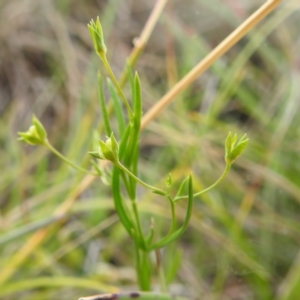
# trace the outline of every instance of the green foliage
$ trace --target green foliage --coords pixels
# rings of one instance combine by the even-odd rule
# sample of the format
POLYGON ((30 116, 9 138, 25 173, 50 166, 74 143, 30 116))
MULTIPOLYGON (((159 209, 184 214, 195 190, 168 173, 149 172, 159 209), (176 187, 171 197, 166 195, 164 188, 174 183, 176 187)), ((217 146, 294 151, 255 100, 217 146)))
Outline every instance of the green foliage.
POLYGON ((39 121, 35 115, 34 114, 32 120, 33 126, 32 124, 27 132, 19 132, 19 140, 29 144, 32 145, 44 145, 47 141, 47 134, 45 129, 41 122, 39 121))
MULTIPOLYGON (((55 7, 50 7, 59 19, 55 18, 34 0, 23 13, 22 24, 11 23, 8 13, 2 14, 4 36, 10 37, 0 55, 5 67, 1 72, 0 164, 2 171, 0 178, 1 205, 0 260, 0 298, 6 300, 17 298, 21 300, 62 299, 77 299, 82 295, 119 292, 137 285, 132 265, 137 264, 135 253, 147 262, 143 248, 159 245, 167 286, 167 292, 180 288, 189 299, 202 298, 230 298, 232 289, 238 295, 256 299, 297 299, 300 274, 298 265, 299 239, 299 142, 299 100, 298 70, 294 48, 297 32, 293 17, 285 21, 293 11, 288 6, 271 16, 251 35, 222 58, 202 77, 141 134, 134 130, 136 80, 134 73, 130 70, 130 87, 121 88, 132 110, 131 118, 123 98, 111 78, 106 87, 105 72, 101 69, 104 95, 111 94, 104 100, 110 126, 119 145, 119 168, 86 154, 91 149, 99 159, 99 138, 106 143, 103 110, 99 121, 99 100, 96 92, 98 61, 92 56, 88 65, 90 45, 79 25, 79 10, 87 21, 96 9, 93 3, 70 3, 70 16, 61 16, 55 7), (46 140, 54 147, 28 147, 16 142, 16 130, 27 129, 33 109, 47 130, 46 140), (229 155, 229 162, 235 161, 224 182, 210 192, 206 187, 217 181, 224 168, 224 139, 230 130, 237 133, 236 141, 231 140, 230 152, 239 145, 239 137, 246 131, 251 140, 241 158, 237 158, 237 150, 229 155), (179 240, 174 234, 187 222, 188 190, 192 182, 194 193, 189 225, 179 240), (82 171, 78 174, 56 158, 63 153, 66 159, 82 171), (14 91, 11 104, 5 108, 6 85, 14 91), (34 40, 34 47, 19 37, 18 27, 26 37, 43 36, 34 40), (49 17, 42 27, 37 21, 38 15, 31 12, 44 12, 49 17), (71 203, 68 213, 60 214, 60 208, 71 203), (167 237, 174 238, 171 244, 160 244, 167 237), (15 69, 11 63, 12 54, 19 67, 15 69), (140 225, 136 221, 134 204, 140 217, 140 225), (93 145, 93 132, 96 127, 98 134, 93 145), (42 91, 37 90, 41 82, 45 85, 42 91), (83 177, 85 172, 99 175, 83 177), (45 80, 37 83, 37 77, 45 80)), ((176 22, 167 14, 163 17, 167 22, 159 24, 168 32, 166 61, 156 54, 163 52, 157 45, 162 45, 161 34, 153 36, 151 47, 146 47, 146 52, 137 68, 141 79, 143 111, 147 111, 172 84, 182 77, 220 40, 241 21, 221 0, 203 3, 203 13, 208 11, 215 23, 207 35, 200 32, 208 26, 201 11, 187 21, 176 22), (174 41, 177 56, 172 62, 172 51, 168 52, 174 41), (190 36, 191 28, 200 34, 190 36)), ((119 1, 109 1, 101 19, 106 36, 110 36, 110 28, 119 31, 106 40, 113 69, 120 70, 118 55, 125 56, 116 37, 125 32, 114 20, 119 1)), ((160 281, 159 268, 152 254, 149 269, 154 286, 160 281)), ((38 132, 34 121, 31 133, 39 144, 45 139, 38 132)), ((11 7, 22 8, 15 1, 1 5, 9 12, 11 7)), ((140 284, 147 288, 147 267, 140 284)), ((138 23, 131 23, 130 28, 137 28, 138 23)), ((176 13, 182 4, 174 5, 176 13)))
POLYGON ((225 157, 226 163, 231 164, 240 156, 245 149, 248 143, 249 139, 246 138, 246 134, 240 139, 238 143, 236 143, 237 137, 236 133, 233 137, 231 132, 230 132, 227 137, 225 143, 225 157))
MULTIPOLYGON (((112 162, 115 166, 113 173, 112 185, 115 207, 122 223, 134 242, 136 249, 135 253, 136 257, 136 273, 141 290, 147 291, 151 291, 151 276, 152 270, 150 262, 149 252, 154 250, 158 251, 172 242, 185 232, 189 224, 192 213, 194 194, 191 174, 181 185, 181 187, 177 193, 182 193, 183 187, 187 181, 188 192, 187 195, 181 197, 188 199, 186 215, 182 226, 176 229, 175 199, 171 198, 170 191, 172 182, 170 174, 166 182, 167 191, 154 187, 142 181, 138 176, 138 170, 140 130, 142 115, 142 96, 140 80, 138 74, 135 73, 132 92, 133 108, 128 107, 128 112, 131 117, 127 125, 129 129, 128 139, 121 138, 124 145, 124 155, 122 155, 123 165, 119 157, 119 145, 112 131, 104 97, 102 78, 100 74, 98 76, 98 89, 100 102, 105 130, 109 137, 105 142, 99 139, 99 152, 95 151, 89 152, 93 157, 112 162), (153 242, 151 238, 147 239, 143 231, 139 210, 137 206, 137 183, 142 185, 165 198, 170 202, 171 210, 172 226, 167 235, 158 241, 153 242), (126 206, 120 183, 120 176, 131 200, 132 213, 126 206)), ((232 136, 230 132, 226 141, 226 161, 227 165, 226 170, 219 180, 204 191, 207 192, 212 189, 220 182, 224 179, 233 161, 243 152, 247 144, 248 140, 243 136, 236 146, 236 135, 232 136)), ((106 48, 104 46, 102 28, 98 17, 96 23, 92 20, 88 26, 91 33, 97 54, 101 57, 114 83, 117 90, 122 91, 116 80, 106 59, 106 48)), ((47 135, 45 129, 35 116, 33 118, 33 125, 28 133, 20 133, 22 140, 31 144, 43 144, 47 145, 46 139, 47 135), (35 143, 32 141, 41 141, 35 143)), ((124 120, 119 111, 118 116, 119 127, 124 120)), ((117 99, 112 86, 110 84, 110 88, 116 103, 117 99)), ((98 176, 104 173, 96 166, 98 176)), ((69 160, 58 154, 64 161, 69 162, 69 160)), ((124 134, 124 128, 118 130, 124 134)), ((120 110, 120 105, 117 105, 117 109, 120 110)), ((128 104, 127 98, 124 102, 128 104)), ((130 73, 132 69, 127 69, 130 73)), ((52 146, 47 146, 51 150, 52 146)), ((54 149, 53 153, 58 153, 54 149)), ((150 230, 154 232, 154 227, 150 230)))
POLYGON ((96 21, 95 23, 92 19, 88 25, 88 26, 94 45, 96 53, 101 57, 104 55, 106 55, 106 50, 107 52, 106 46, 104 42, 102 27, 98 16, 96 21))

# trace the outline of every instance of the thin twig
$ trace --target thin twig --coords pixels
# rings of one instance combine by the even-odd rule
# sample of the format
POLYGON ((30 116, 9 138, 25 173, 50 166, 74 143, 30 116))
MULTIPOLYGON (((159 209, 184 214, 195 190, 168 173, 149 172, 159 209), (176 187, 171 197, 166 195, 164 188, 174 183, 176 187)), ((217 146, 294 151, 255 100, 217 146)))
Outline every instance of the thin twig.
MULTIPOLYGON (((158 0, 155 5, 139 37, 135 39, 134 43, 134 47, 128 59, 129 64, 133 67, 144 49, 152 33, 154 28, 157 23, 160 16, 168 0, 158 0)), ((121 77, 119 81, 121 87, 124 85, 127 79, 127 68, 125 67, 122 73, 121 77)))
POLYGON ((201 75, 205 71, 219 58, 235 45, 238 41, 242 38, 256 25, 262 20, 282 2, 282 0, 269 0, 264 4, 245 21, 224 40, 201 61, 182 79, 168 92, 146 113, 142 120, 141 125, 141 129, 143 129, 167 107, 172 101, 201 75))

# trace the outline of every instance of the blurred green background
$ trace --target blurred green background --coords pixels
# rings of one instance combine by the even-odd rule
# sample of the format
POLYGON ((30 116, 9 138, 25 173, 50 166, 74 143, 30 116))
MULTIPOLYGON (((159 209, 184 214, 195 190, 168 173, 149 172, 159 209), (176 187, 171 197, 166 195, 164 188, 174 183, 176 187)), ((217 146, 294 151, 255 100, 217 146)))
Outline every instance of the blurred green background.
MULTIPOLYGON (((27 131, 33 112, 43 122, 53 145, 78 164, 87 165, 89 158, 87 152, 91 150, 92 133, 102 121, 97 96, 97 69, 104 70, 99 59, 95 56, 86 24, 93 18, 100 16, 108 49, 108 58, 116 74, 120 75, 137 37, 141 32, 155 2, 143 0, 80 1, 70 0, 0 0, 0 293, 0 299, 76 299, 83 295, 122 290, 137 290, 131 242, 114 212, 110 189, 99 179, 87 183, 86 178, 71 169, 43 148, 27 146, 17 141, 17 131, 27 131), (70 204, 67 214, 61 215, 61 206, 70 204)), ((141 146, 140 176, 153 185, 163 185, 168 173, 172 174, 175 187, 192 170, 197 191, 209 185, 219 177, 224 167, 224 141, 229 131, 248 134, 250 141, 246 152, 238 159, 226 180, 215 190, 196 200, 190 228, 179 241, 166 248, 162 254, 170 291, 196 299, 297 299, 300 292, 300 30, 300 4, 298 0, 287 0, 191 85, 142 133, 141 146)), ((136 67, 141 77, 145 112, 210 51, 264 2, 245 0, 169 0, 136 67)), ((168 203, 161 202, 154 194, 141 189, 139 206, 143 213, 144 227, 149 227, 151 215, 162 233, 168 229, 170 218, 168 203)), ((184 219, 185 206, 183 202, 178 211, 178 220, 184 219)), ((158 286, 158 279, 153 277, 154 287, 158 286)))

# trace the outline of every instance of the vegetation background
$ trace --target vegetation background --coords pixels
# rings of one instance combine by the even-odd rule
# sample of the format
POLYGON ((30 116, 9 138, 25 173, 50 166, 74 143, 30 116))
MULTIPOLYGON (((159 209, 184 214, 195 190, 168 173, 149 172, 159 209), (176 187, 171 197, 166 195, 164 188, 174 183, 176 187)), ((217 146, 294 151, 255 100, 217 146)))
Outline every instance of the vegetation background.
MULTIPOLYGON (((101 121, 100 109, 97 98, 97 69, 102 69, 100 60, 95 56, 86 23, 100 15, 108 49, 108 57, 116 74, 120 74, 128 56, 154 5, 154 1, 138 0, 85 1, 65 0, 0 0, 0 228, 0 299, 38 300, 49 299, 76 299, 83 295, 136 289, 132 245, 116 216, 108 187, 98 179, 84 187, 84 176, 72 170, 43 148, 27 146, 17 141, 17 131, 27 131, 33 112, 40 118, 47 129, 52 144, 74 161, 84 165, 88 163, 93 131, 101 121), (69 205, 68 213, 61 215, 61 207, 69 205)), ((155 185, 162 185, 170 171, 175 185, 192 170, 196 189, 200 190, 218 178, 224 166, 224 141, 229 131, 248 134, 250 141, 246 153, 238 159, 226 180, 216 189, 196 201, 191 223, 187 233, 163 252, 163 261, 171 291, 195 299, 297 299, 300 292, 300 71, 300 4, 298 0, 287 0, 188 88, 142 133, 140 175, 155 185)), ((136 67, 141 77, 145 112, 213 48, 264 2, 260 0, 184 0, 169 0, 136 67)), ((167 230, 170 216, 167 203, 158 202, 154 194, 140 190, 140 208, 144 213, 145 226, 149 226, 151 214, 162 231, 167 230)), ((184 218, 184 202, 178 212, 178 219, 184 218)), ((154 287, 158 286, 158 279, 154 278, 154 287)))

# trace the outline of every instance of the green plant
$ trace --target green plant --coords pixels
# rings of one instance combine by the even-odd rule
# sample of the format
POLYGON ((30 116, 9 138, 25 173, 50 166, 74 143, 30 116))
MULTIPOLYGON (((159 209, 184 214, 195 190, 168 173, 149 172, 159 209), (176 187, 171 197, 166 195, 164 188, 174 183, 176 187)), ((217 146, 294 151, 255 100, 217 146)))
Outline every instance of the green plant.
MULTIPOLYGON (((287 0, 249 35, 208 68, 207 72, 192 85, 195 63, 211 58, 212 47, 258 6, 258 2, 220 1, 194 1, 191 7, 180 1, 169 3, 154 31, 150 44, 140 42, 146 25, 145 13, 154 2, 131 1, 128 10, 132 17, 123 27, 124 14, 117 14, 125 1, 114 0, 101 3, 101 23, 105 31, 109 62, 118 76, 119 85, 123 88, 128 72, 123 73, 118 57, 127 55, 129 41, 139 28, 141 33, 134 44, 144 53, 138 60, 138 69, 143 89, 143 118, 141 124, 141 156, 139 160, 139 177, 154 186, 164 188, 164 174, 172 173, 171 193, 176 193, 180 183, 193 169, 193 190, 200 191, 211 184, 222 171, 224 150, 220 142, 230 130, 242 136, 244 131, 250 134, 251 145, 230 171, 224 183, 194 202, 192 217, 186 234, 160 251, 169 292, 187 295, 189 299, 231 299, 229 293, 252 299, 296 299, 299 292, 299 200, 299 122, 297 118, 299 109, 299 71, 295 46, 300 3, 295 0, 287 0), (162 104, 159 98, 173 100, 173 105, 148 119, 152 108, 162 104), (204 29, 209 29, 209 34, 201 34, 204 29)), ((122 226, 114 209, 110 187, 101 184, 99 177, 74 171, 43 147, 29 147, 15 140, 16 128, 26 128, 33 110, 44 123, 52 145, 83 169, 89 169, 89 151, 93 149, 91 128, 99 128, 98 134, 105 138, 97 104, 97 56, 90 52, 91 39, 85 38, 89 31, 80 24, 100 8, 98 2, 57 1, 45 6, 36 0, 28 2, 12 0, 1 5, 3 27, 0 39, 7 46, 2 49, 1 56, 4 68, 0 68, 1 97, 0 113, 1 171, 0 182, 0 299, 7 300, 77 299, 81 295, 121 292, 135 288, 133 252, 130 238, 122 226), (20 11, 26 7, 20 23, 11 17, 15 10, 20 11), (101 255, 90 255, 95 246, 101 246, 101 255), (35 80, 39 77, 46 81, 41 91, 35 80), (26 65, 34 72, 23 72, 26 65), (43 37, 28 40, 30 36, 43 37)), ((150 217, 154 218, 156 232, 167 233, 170 225, 168 202, 138 184, 139 208, 143 229, 150 228, 150 217)), ((177 224, 183 223, 187 201, 176 203, 177 224)), ((113 114, 110 121, 117 140, 120 134, 113 114)), ((99 161, 106 171, 101 180, 111 171, 110 163, 99 161)), ((152 274, 153 289, 157 291, 158 273, 152 274)), ((113 100, 107 102, 108 114, 112 113, 113 100)), ((134 61, 129 54, 128 64, 135 70, 134 61)), ((124 90, 130 102, 129 85, 124 90)))
MULTIPOLYGON (((237 143, 237 135, 228 134, 225 144, 225 168, 223 173, 217 181, 207 188, 194 193, 192 175, 184 179, 176 194, 172 188, 172 179, 170 174, 167 178, 164 188, 152 186, 141 179, 138 174, 138 165, 140 150, 140 133, 142 114, 142 97, 140 80, 138 74, 134 75, 129 64, 127 70, 131 88, 131 104, 127 99, 114 74, 106 57, 106 47, 104 41, 102 28, 98 17, 95 23, 93 19, 88 25, 93 41, 96 53, 101 59, 110 77, 107 82, 114 104, 114 108, 118 123, 117 140, 113 132, 104 96, 102 76, 98 75, 99 96, 106 136, 109 137, 104 141, 99 139, 98 149, 89 152, 92 158, 107 161, 113 164, 111 183, 115 209, 122 224, 133 241, 135 250, 136 271, 138 284, 142 291, 151 291, 151 280, 153 269, 150 258, 151 251, 155 251, 157 255, 157 263, 162 292, 167 292, 163 269, 159 260, 161 249, 182 235, 188 227, 192 213, 194 198, 200 196, 216 187, 226 176, 235 160, 241 155, 247 145, 248 141, 245 134, 237 143), (162 237, 157 231, 153 222, 148 230, 144 230, 138 206, 137 189, 139 184, 143 186, 170 203, 171 225, 168 233, 162 237), (187 200, 187 208, 183 224, 178 224, 176 216, 176 205, 179 200, 187 200), (124 114, 122 102, 126 108, 128 116, 124 114)), ((27 132, 19 132, 20 140, 32 145, 43 145, 68 164, 79 171, 97 176, 105 176, 104 166, 93 161, 94 173, 75 164, 60 153, 49 143, 46 131, 41 122, 33 115, 33 123, 27 132)))

